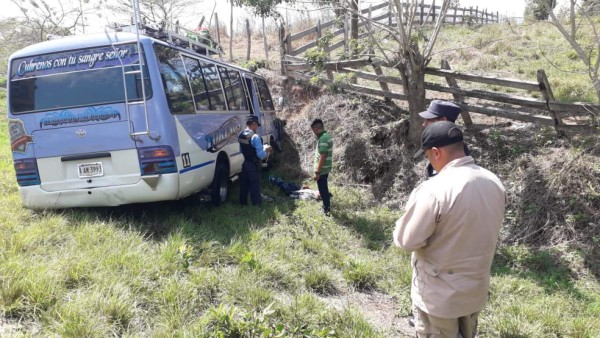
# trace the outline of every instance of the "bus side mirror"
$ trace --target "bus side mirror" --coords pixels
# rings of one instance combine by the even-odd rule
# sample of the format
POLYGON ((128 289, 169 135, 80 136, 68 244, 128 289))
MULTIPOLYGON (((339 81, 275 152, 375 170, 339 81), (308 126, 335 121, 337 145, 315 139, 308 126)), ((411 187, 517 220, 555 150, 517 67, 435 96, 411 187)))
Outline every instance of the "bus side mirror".
POLYGON ((278 98, 278 105, 279 109, 282 109, 284 105, 285 101, 284 103, 284 99, 282 96, 278 98))

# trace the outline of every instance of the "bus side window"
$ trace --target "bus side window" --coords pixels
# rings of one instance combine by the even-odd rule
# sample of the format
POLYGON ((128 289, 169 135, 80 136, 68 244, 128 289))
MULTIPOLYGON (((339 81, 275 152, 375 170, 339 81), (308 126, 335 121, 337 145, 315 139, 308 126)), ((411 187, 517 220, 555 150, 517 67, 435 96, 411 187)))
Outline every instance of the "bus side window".
POLYGON ((224 67, 219 67, 219 71, 222 79, 229 107, 229 110, 247 110, 248 108, 246 97, 241 81, 240 75, 238 71, 228 69, 224 67))
POLYGON ((203 75, 206 82, 207 90, 210 102, 210 110, 226 110, 225 99, 222 87, 220 78, 215 65, 208 63, 201 63, 201 67, 203 75))
POLYGON ((258 89, 258 92, 261 103, 261 106, 266 110, 274 110, 274 106, 272 100, 267 84, 265 80, 261 78, 254 78, 258 89))
POLYGON ((239 110, 247 110, 248 106, 246 97, 242 83, 241 77, 238 71, 234 70, 228 70, 229 78, 231 82, 231 86, 237 106, 239 110))
POLYGON ((229 73, 227 69, 223 67, 219 66, 218 68, 224 87, 228 105, 230 110, 240 110, 238 103, 236 99, 231 80, 229 77, 229 73))
POLYGON ((210 109, 210 100, 207 91, 205 80, 201 70, 199 61, 188 57, 184 57, 184 60, 188 76, 190 82, 196 105, 196 110, 201 111, 205 111, 210 109))
POLYGON ((178 52, 176 50, 170 49, 161 45, 156 45, 156 53, 160 62, 159 67, 164 87, 172 114, 192 114, 196 112, 193 104, 192 96, 184 67, 178 52))

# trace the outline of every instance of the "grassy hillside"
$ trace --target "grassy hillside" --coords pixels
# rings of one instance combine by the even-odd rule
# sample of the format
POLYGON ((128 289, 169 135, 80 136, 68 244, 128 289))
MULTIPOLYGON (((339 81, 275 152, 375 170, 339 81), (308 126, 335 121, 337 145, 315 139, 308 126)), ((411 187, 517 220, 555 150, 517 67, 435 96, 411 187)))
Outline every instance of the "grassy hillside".
MULTIPOLYGON (((390 130, 401 111, 355 95, 330 95, 271 78, 273 88, 287 95, 296 94, 293 107, 284 112, 289 134, 285 157, 265 177, 271 174, 300 182, 303 176, 294 174, 288 165, 302 166, 314 145, 306 121, 321 115, 336 139, 332 218, 321 215, 318 202, 293 201, 265 182, 262 191, 276 199, 260 208, 240 208, 234 198, 218 209, 205 202, 185 201, 106 208, 35 212, 22 208, 18 195, 9 145, 4 97, 0 105, 0 336, 57 336, 74 337, 139 336, 248 337, 393 337, 411 334, 403 318, 410 313, 410 256, 391 245, 391 232, 409 190, 418 183, 423 163, 413 163, 408 150, 391 141, 390 130), (374 113, 384 129, 376 130, 367 120, 374 113), (322 115, 326 106, 336 106, 335 114, 322 115)), ((480 164, 497 172, 509 190, 510 203, 500 246, 493 266, 490 299, 480 318, 480 337, 600 337, 599 201, 600 155, 597 137, 557 139, 551 130, 477 119, 478 127, 465 133, 480 164)), ((458 34, 462 43, 486 33, 484 28, 469 31, 463 28, 447 33, 444 40, 458 34)), ((459 64, 459 57, 450 64, 457 69, 473 70, 473 66, 459 64)), ((482 49, 481 55, 469 61, 492 58, 482 49)), ((237 182, 232 193, 237 195, 237 182)))
MULTIPOLYGON (((541 69, 545 70, 557 100, 571 102, 599 102, 584 64, 557 29, 548 22, 538 22, 522 25, 487 25, 470 28, 466 26, 449 27, 442 31, 431 66, 439 68, 441 59, 447 59, 453 69, 478 74, 537 81, 537 71, 541 69)), ((586 51, 596 49, 591 28, 584 23, 580 28, 580 41, 586 51)), ((597 51, 591 54, 594 59, 597 51)))

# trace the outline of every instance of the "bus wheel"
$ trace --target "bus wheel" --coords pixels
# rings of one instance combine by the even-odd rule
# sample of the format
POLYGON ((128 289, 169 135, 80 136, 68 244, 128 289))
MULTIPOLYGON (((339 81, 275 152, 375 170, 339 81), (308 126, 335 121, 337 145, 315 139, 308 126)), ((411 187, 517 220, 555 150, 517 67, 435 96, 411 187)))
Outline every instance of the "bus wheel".
POLYGON ((226 164, 221 161, 218 162, 216 167, 215 174, 213 182, 211 186, 211 201, 213 205, 218 206, 222 204, 227 200, 229 184, 228 169, 226 164))

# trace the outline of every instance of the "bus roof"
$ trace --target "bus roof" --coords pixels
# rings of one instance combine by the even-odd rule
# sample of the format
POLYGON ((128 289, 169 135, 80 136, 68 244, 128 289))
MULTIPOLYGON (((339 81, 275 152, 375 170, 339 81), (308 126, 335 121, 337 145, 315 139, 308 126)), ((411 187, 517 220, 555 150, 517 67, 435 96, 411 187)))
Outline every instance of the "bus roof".
MULTIPOLYGON (((28 46, 12 54, 10 59, 46 54, 71 50, 90 48, 101 46, 106 46, 118 42, 135 42, 137 38, 136 34, 128 32, 105 32, 103 33, 97 33, 93 34, 68 36, 61 38, 46 41, 28 46)), ((151 39, 148 36, 140 35, 140 40, 151 39)))
MULTIPOLYGON (((15 52, 10 56, 9 60, 27 57, 88 48, 93 48, 101 46, 107 46, 113 43, 119 43, 136 42, 137 34, 130 32, 105 31, 105 32, 92 34, 67 36, 42 42, 28 46, 15 52)), ((141 34, 139 36, 141 43, 150 42, 157 42, 179 50, 179 51, 201 57, 214 63, 236 69, 245 73, 250 73, 254 76, 261 78, 263 77, 248 70, 242 67, 198 53, 190 49, 180 47, 169 43, 165 41, 141 34)))

